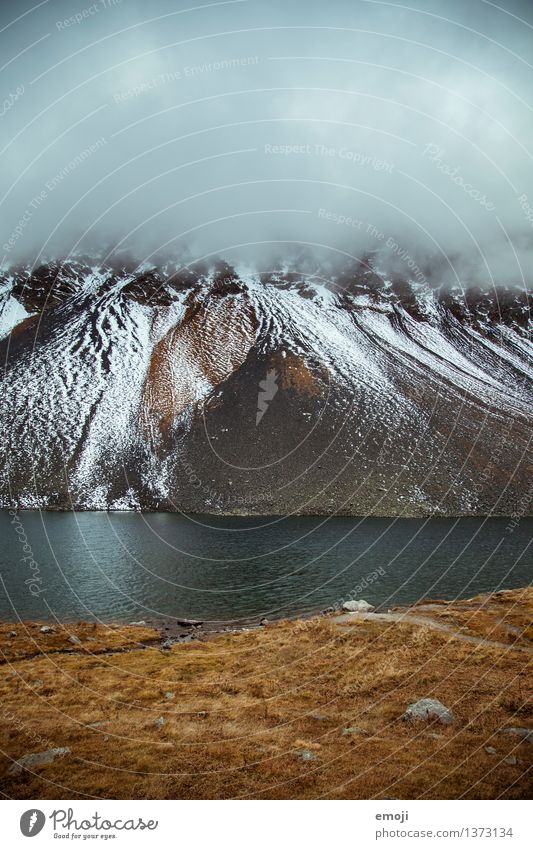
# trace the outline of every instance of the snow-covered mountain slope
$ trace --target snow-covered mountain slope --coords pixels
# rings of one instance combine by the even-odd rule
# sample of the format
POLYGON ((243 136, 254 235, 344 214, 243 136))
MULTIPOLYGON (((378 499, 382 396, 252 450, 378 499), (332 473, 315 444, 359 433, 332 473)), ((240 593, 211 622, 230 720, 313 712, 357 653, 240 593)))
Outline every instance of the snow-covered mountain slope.
POLYGON ((168 263, 160 269, 101 263, 85 258, 31 269, 10 269, 0 282, 0 328, 4 369, 0 422, 4 436, 0 459, 0 497, 2 506, 103 509, 160 509, 232 513, 331 513, 420 516, 530 513, 531 357, 528 297, 514 289, 452 291, 387 279, 365 262, 326 274, 302 273, 282 266, 265 276, 235 271, 224 263, 181 269, 168 263))

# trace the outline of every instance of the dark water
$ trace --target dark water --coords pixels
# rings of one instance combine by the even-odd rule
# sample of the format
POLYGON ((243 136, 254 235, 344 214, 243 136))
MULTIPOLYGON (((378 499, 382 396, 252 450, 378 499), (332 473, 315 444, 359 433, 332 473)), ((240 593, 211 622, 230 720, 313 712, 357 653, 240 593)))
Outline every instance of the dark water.
POLYGON ((26 618, 70 620, 92 618, 121 621, 172 617, 230 619, 270 617, 324 608, 352 594, 383 606, 410 603, 426 596, 453 598, 470 596, 482 591, 523 586, 531 582, 533 570, 530 548, 533 520, 524 518, 511 533, 506 519, 410 520, 331 518, 220 518, 166 514, 48 513, 20 512, 18 525, 8 512, 0 512, 1 548, 0 619, 13 621, 26 618))

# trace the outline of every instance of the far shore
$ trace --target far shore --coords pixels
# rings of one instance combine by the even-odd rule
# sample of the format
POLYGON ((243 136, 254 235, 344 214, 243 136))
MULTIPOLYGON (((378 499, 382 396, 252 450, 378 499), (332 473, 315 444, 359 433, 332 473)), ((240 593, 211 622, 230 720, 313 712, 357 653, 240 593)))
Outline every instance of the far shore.
POLYGON ((8 505, 0 506, 0 511, 19 513, 101 513, 113 515, 145 515, 155 514, 205 516, 211 518, 240 518, 245 519, 266 518, 279 519, 307 517, 328 519, 333 518, 355 519, 359 521, 367 519, 413 520, 494 519, 506 519, 511 523, 516 523, 523 519, 533 519, 533 514, 521 513, 514 515, 492 512, 490 514, 469 512, 461 513, 440 512, 436 510, 428 511, 416 511, 404 506, 397 512, 381 512, 377 511, 363 515, 343 510, 327 512, 323 510, 287 513, 254 509, 250 507, 245 510, 219 510, 195 509, 188 507, 171 509, 171 505, 153 507, 145 506, 141 508, 117 509, 64 504, 66 505, 48 505, 40 507, 25 507, 18 505, 8 505))

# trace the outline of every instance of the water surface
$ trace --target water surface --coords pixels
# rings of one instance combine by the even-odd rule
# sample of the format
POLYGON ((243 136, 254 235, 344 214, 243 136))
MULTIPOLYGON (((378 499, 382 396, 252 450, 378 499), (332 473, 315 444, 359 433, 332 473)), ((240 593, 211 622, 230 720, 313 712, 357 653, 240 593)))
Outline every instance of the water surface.
POLYGON ((533 520, 523 518, 511 533, 507 519, 458 519, 406 520, 302 517, 236 518, 173 514, 20 512, 16 520, 7 512, 0 512, 2 543, 0 555, 0 616, 1 620, 36 619, 124 621, 176 617, 210 620, 245 620, 295 614, 324 608, 354 594, 382 607, 411 603, 428 596, 452 599, 491 590, 529 585, 533 573, 530 549, 533 520))

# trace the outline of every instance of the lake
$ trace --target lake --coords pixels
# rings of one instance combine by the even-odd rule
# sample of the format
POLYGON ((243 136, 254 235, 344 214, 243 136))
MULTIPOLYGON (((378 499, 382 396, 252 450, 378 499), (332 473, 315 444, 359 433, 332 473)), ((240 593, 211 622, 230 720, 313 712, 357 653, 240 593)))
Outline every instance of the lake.
POLYGON ((352 595, 383 607, 411 603, 425 597, 468 597, 480 592, 529 585, 533 572, 530 548, 533 520, 523 518, 511 532, 508 519, 438 519, 422 520, 328 517, 223 517, 154 513, 45 513, 21 511, 16 519, 7 512, 0 512, 2 543, 0 558, 0 618, 5 622, 19 619, 124 621, 178 617, 208 620, 253 620, 320 610, 352 595))

